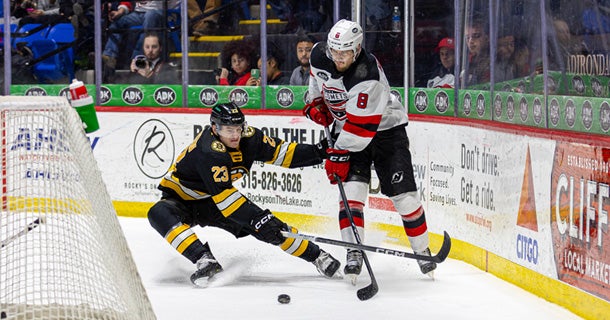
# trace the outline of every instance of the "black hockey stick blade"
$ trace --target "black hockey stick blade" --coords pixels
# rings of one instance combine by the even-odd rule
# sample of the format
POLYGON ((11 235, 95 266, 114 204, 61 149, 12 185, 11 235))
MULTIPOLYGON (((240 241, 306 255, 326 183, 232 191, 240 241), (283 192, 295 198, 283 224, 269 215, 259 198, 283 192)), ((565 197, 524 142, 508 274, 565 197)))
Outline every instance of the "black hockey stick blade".
POLYGON ((40 224, 45 222, 45 218, 42 216, 37 218, 33 221, 29 223, 26 227, 17 233, 11 236, 4 240, 0 241, 0 248, 3 248, 9 244, 16 239, 26 234, 32 230, 40 225, 40 224))
POLYGON ((376 295, 379 289, 379 288, 376 281, 372 281, 371 284, 365 287, 358 290, 357 292, 357 296, 359 300, 364 301, 369 299, 376 295))
POLYGON ((301 239, 343 247, 360 250, 363 250, 412 259, 428 261, 439 263, 443 262, 447 257, 451 248, 451 239, 447 232, 445 231, 442 245, 436 255, 429 256, 396 250, 349 242, 299 233, 294 233, 282 231, 283 236, 292 238, 301 239))
POLYGON ((372 271, 372 267, 371 266, 368 258, 364 251, 362 253, 363 259, 369 275, 371 282, 368 286, 362 288, 357 291, 357 297, 362 301, 367 300, 371 298, 376 295, 379 289, 376 279, 372 271))

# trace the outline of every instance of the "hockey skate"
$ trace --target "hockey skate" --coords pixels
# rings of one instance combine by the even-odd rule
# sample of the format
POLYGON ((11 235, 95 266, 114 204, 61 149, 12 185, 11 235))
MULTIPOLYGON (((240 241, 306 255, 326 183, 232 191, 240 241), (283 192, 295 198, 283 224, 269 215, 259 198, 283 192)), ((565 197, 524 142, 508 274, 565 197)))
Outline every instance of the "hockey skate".
POLYGON ((357 276, 361 273, 363 258, 362 251, 358 250, 349 249, 347 250, 346 265, 344 268, 344 273, 346 277, 350 280, 353 285, 356 285, 357 280, 357 276))
POLYGON ((197 271, 192 274, 190 278, 193 284, 199 287, 207 287, 210 279, 216 274, 223 270, 221 265, 217 261, 210 251, 204 253, 202 257, 196 263, 197 267, 197 271))
MULTIPOLYGON (((429 276, 430 278, 434 279, 434 270, 436 269, 437 265, 436 263, 431 261, 417 260, 419 266, 422 273, 429 276)), ((416 254, 421 255, 431 256, 431 253, 429 247, 424 250, 419 252, 415 252, 416 254)))
POLYGON ((340 262, 333 257, 328 253, 320 249, 320 254, 317 259, 312 262, 316 267, 319 272, 326 277, 331 278, 335 275, 340 266, 340 262))

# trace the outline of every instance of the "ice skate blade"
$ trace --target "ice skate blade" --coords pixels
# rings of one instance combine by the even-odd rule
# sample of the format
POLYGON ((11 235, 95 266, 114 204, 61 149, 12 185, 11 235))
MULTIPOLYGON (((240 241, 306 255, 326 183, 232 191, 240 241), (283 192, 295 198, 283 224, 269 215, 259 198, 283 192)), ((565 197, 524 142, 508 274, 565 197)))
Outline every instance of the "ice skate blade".
POLYGON ((431 271, 425 274, 426 275, 432 279, 433 280, 435 280, 434 273, 434 271, 431 271))
POLYGON ((357 278, 358 276, 357 274, 353 274, 347 273, 349 274, 345 274, 345 279, 349 280, 349 281, 352 285, 356 286, 357 282, 357 278))
POLYGON ((210 277, 203 277, 193 281, 193 284, 198 288, 207 288, 209 285, 211 281, 210 282, 210 277))

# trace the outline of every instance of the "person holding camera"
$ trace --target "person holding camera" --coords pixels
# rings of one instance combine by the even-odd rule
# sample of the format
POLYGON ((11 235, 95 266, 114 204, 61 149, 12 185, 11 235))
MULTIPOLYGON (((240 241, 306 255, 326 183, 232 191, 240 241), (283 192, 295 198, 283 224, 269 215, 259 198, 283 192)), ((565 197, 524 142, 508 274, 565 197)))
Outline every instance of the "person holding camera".
POLYGON ((144 55, 139 55, 134 58, 131 63, 130 68, 131 73, 129 79, 129 83, 150 84, 178 84, 177 79, 179 79, 169 68, 162 59, 162 48, 159 36, 155 33, 147 33, 144 38, 143 43, 143 51, 144 55))

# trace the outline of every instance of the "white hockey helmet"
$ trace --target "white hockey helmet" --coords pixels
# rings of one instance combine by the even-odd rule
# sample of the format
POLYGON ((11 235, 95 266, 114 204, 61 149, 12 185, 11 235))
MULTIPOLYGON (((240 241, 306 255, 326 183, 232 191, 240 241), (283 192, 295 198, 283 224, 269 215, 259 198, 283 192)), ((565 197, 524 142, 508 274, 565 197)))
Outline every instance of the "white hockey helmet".
POLYGON ((359 24, 350 20, 342 19, 335 24, 328 33, 327 44, 328 49, 332 49, 340 51, 351 50, 354 52, 354 58, 356 58, 359 52, 358 49, 362 43, 363 37, 363 30, 359 24))

